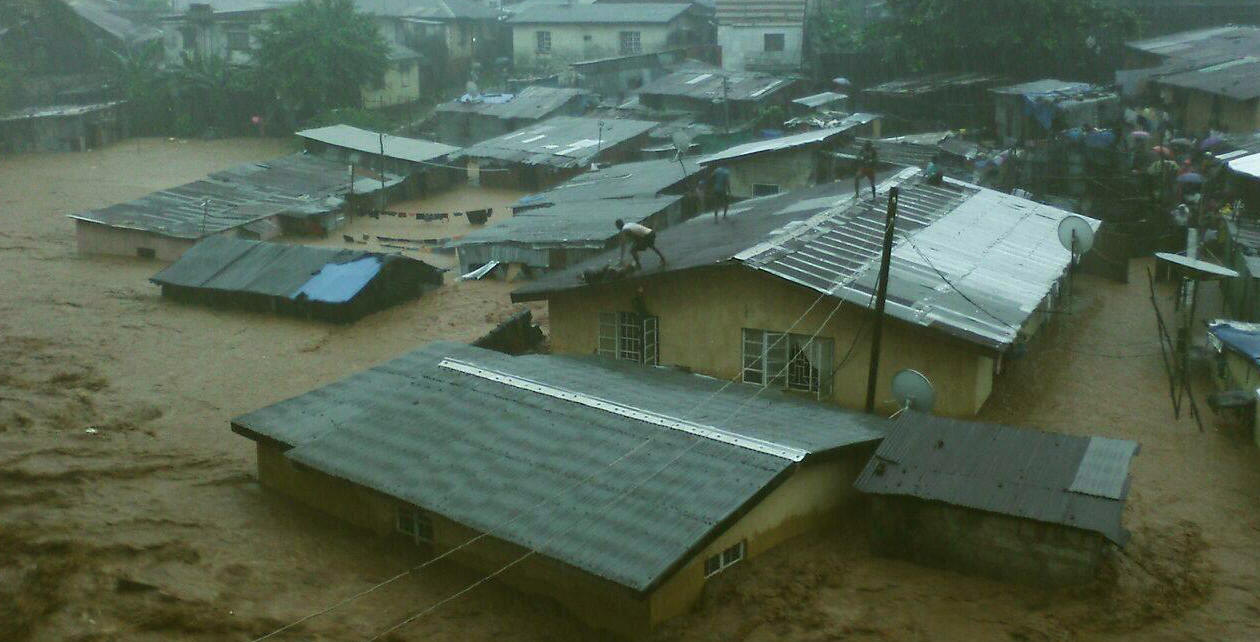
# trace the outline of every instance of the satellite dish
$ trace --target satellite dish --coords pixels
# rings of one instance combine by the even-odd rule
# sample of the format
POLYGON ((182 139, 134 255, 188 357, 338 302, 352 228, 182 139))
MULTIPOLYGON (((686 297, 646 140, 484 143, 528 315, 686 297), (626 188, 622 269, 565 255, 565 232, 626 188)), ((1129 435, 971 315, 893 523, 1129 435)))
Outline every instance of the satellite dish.
POLYGON ((922 412, 930 412, 934 406, 936 394, 931 383, 926 376, 913 369, 903 369, 894 375, 891 386, 894 397, 903 408, 910 408, 922 412))
POLYGON ((687 154, 693 142, 693 136, 684 130, 678 130, 672 134, 671 138, 674 146, 679 156, 683 156, 687 154))
POLYGON ((1094 240, 1094 231, 1087 221, 1082 216, 1071 215, 1062 219, 1058 226, 1058 237, 1063 247, 1070 252, 1074 252, 1074 258, 1088 252, 1092 247, 1094 240), (1072 242, 1075 236, 1075 243, 1072 242))
POLYGON ((1201 260, 1189 258, 1183 255, 1163 252, 1158 252, 1154 255, 1159 260, 1174 264, 1186 269, 1188 277, 1197 280, 1216 278, 1220 277, 1233 278, 1240 276, 1237 271, 1216 264, 1201 260))

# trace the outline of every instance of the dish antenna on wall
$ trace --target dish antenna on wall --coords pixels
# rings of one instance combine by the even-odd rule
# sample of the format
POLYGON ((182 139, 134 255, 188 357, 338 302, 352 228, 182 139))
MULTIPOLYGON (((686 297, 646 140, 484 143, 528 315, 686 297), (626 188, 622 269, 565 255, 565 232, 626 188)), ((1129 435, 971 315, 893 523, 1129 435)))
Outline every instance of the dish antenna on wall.
POLYGON ((1058 226, 1058 237, 1061 243, 1072 255, 1072 264, 1075 265, 1078 259, 1092 248, 1094 241, 1094 230, 1082 216, 1071 215, 1062 219, 1058 226))
POLYGON ((903 369, 894 375, 891 385, 893 395, 903 411, 908 408, 927 413, 931 412, 935 403, 936 393, 929 379, 921 373, 912 369, 903 369))

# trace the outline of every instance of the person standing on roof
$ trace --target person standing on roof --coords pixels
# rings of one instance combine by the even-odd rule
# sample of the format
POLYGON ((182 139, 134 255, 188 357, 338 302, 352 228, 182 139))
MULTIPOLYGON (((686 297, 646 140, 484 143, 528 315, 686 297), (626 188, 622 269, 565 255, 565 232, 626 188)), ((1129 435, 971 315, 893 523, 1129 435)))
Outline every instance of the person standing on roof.
POLYGON ((639 252, 650 249, 657 254, 662 265, 667 262, 664 256, 655 246, 656 232, 650 228, 636 223, 626 223, 618 218, 614 224, 619 231, 621 239, 620 247, 621 249, 619 261, 623 261, 627 242, 631 245, 630 252, 635 264, 636 268, 642 268, 638 255, 639 252))
POLYGON ((710 189, 709 194, 709 199, 712 203, 715 223, 718 219, 718 209, 722 210, 722 218, 726 218, 730 200, 730 171, 724 166, 719 166, 714 172, 709 184, 710 189))
POLYGON ((868 140, 864 144, 858 156, 858 169, 854 181, 855 198, 860 197, 860 180, 865 176, 869 181, 873 200, 876 196, 875 181, 875 173, 878 162, 878 156, 872 142, 868 140))

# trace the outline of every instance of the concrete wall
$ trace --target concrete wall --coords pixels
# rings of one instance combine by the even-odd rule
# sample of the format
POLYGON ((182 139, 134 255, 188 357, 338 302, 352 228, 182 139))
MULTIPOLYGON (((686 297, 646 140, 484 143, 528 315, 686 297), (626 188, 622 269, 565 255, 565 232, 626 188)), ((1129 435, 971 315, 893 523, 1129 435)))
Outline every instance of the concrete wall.
POLYGON ((81 220, 75 220, 75 229, 77 249, 80 254, 105 254, 132 257, 138 257, 142 248, 154 250, 154 258, 164 261, 175 261, 189 248, 194 244, 195 240, 174 238, 143 231, 109 227, 105 225, 81 220))
POLYGON ((18 119, 0 122, 0 151, 9 153, 24 152, 56 152, 83 151, 104 146, 126 137, 126 129, 119 115, 119 107, 109 107, 88 113, 70 116, 53 116, 18 119))
MULTIPOLYGON (((870 311, 848 303, 841 305, 829 322, 823 323, 837 305, 830 298, 819 303, 793 327, 793 323, 817 300, 818 293, 766 274, 735 266, 689 270, 635 283, 616 282, 555 296, 549 300, 551 342, 554 353, 596 354, 600 312, 635 310, 633 299, 640 295, 648 312, 659 317, 660 363, 685 366, 704 374, 731 380, 741 373, 742 328, 792 332, 834 340, 833 365, 836 369, 829 401, 855 409, 864 405, 870 346, 870 331, 854 344, 854 338, 870 311), (852 344, 854 348, 848 362, 841 363, 852 344)), ((890 389, 891 376, 902 368, 914 368, 930 378, 938 393, 936 413, 964 417, 976 414, 991 391, 995 363, 991 355, 964 341, 889 318, 885 324, 876 399, 881 412, 897 410, 890 389)), ((650 255, 644 261, 650 265, 656 258, 650 255)))
POLYGON ((878 553, 910 560, 917 563, 1012 581, 1043 586, 1055 586, 1087 582, 1093 578, 1107 551, 1106 540, 1099 534, 1074 528, 980 511, 907 497, 875 496, 872 505, 872 541, 878 553))
POLYGON ((378 86, 367 85, 362 88, 361 93, 364 106, 368 108, 377 108, 412 103, 417 101, 421 98, 419 65, 417 59, 391 61, 387 67, 382 83, 378 86))
POLYGON ((719 25, 717 38, 722 57, 722 67, 727 70, 735 71, 756 70, 779 71, 797 71, 802 65, 803 35, 803 26, 747 26, 719 25), (784 49, 780 52, 768 52, 764 50, 765 34, 784 34, 784 49))
POLYGON ((754 196, 753 184, 767 184, 778 185, 780 193, 812 186, 834 179, 834 167, 818 153, 816 146, 804 148, 776 153, 760 154, 723 163, 731 172, 731 194, 738 198, 749 198, 754 196))
POLYGON ((515 66, 522 69, 562 67, 572 62, 620 56, 620 31, 639 31, 641 52, 653 52, 665 50, 669 45, 670 34, 680 28, 681 20, 676 20, 666 25, 656 24, 624 24, 620 25, 596 24, 530 24, 513 26, 513 45, 515 66), (546 54, 538 54, 536 33, 542 31, 551 32, 551 52, 546 54))

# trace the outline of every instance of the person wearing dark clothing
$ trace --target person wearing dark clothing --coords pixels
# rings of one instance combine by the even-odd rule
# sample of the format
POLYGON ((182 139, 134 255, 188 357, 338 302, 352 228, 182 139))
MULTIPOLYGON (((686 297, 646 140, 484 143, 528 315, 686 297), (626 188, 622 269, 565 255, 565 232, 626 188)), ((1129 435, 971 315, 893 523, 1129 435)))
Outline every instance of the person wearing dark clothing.
POLYGON ((662 265, 667 262, 664 256, 655 246, 656 232, 650 228, 636 223, 626 223, 619 218, 614 224, 621 234, 621 245, 620 260, 624 260, 625 251, 627 242, 631 244, 630 253, 637 269, 642 267, 638 256, 639 252, 649 249, 656 253, 662 265))
POLYGON ((730 199, 730 170, 721 165, 715 170, 709 183, 710 189, 708 200, 712 204, 715 223, 718 219, 718 210, 722 209, 721 218, 727 217, 730 199))
POLYGON ((878 163, 878 155, 871 141, 866 141, 863 146, 859 154, 858 161, 858 167, 854 182, 855 198, 860 196, 860 183, 862 178, 865 177, 869 180, 873 200, 876 196, 875 181, 876 167, 878 163))
POLYGON ((928 164, 924 171, 925 181, 928 185, 938 186, 943 184, 943 172, 939 167, 935 156, 928 164))

